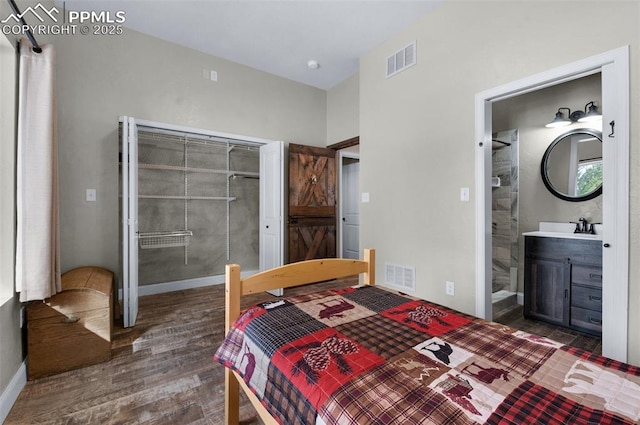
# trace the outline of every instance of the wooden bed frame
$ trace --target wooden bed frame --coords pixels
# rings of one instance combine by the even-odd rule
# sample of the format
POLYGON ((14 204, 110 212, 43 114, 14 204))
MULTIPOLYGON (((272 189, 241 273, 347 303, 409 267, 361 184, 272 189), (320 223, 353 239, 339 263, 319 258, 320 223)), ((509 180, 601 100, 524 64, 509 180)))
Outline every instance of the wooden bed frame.
MULTIPOLYGON (((375 285, 375 249, 364 249, 364 260, 342 259, 327 259, 311 260, 290 264, 265 271, 243 279, 240 276, 240 266, 236 264, 230 264, 226 266, 225 313, 225 334, 227 334, 240 314, 240 300, 241 296, 279 288, 287 288, 344 277, 363 274, 363 285, 375 285)), ((272 417, 238 374, 225 367, 225 406, 226 424, 239 424, 239 388, 242 388, 265 424, 279 424, 276 420, 272 417)))

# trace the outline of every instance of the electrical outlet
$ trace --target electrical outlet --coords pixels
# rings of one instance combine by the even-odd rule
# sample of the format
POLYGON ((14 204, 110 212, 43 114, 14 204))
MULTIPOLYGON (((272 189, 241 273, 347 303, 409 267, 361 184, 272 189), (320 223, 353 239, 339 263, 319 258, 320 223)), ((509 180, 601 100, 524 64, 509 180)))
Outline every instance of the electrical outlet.
POLYGON ((446 281, 446 294, 452 296, 454 296, 455 292, 455 287, 454 282, 448 281, 446 281))

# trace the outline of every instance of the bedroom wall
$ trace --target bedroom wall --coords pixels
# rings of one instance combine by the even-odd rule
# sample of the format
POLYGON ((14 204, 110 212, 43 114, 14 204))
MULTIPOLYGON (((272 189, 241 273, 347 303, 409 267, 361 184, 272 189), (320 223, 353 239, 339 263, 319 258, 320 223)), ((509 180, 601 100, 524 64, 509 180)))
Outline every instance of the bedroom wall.
POLYGON ((326 92, 126 29, 122 36, 54 36, 50 39, 57 51, 57 77, 59 128, 61 259, 63 271, 85 264, 103 266, 118 273, 119 228, 118 163, 118 117, 124 115, 155 121, 276 140, 319 146, 326 146, 326 92), (85 202, 86 188, 96 188, 98 202, 85 202), (218 71, 218 83, 203 78, 203 69, 218 71))
MULTIPOLYGON (((19 297, 14 293, 15 283, 14 265, 15 253, 15 133, 16 115, 16 60, 15 45, 4 36, 0 36, 0 196, 2 200, 0 204, 0 396, 0 423, 4 418, 5 410, 8 406, 3 403, 12 403, 14 400, 4 399, 5 391, 23 362, 22 343, 19 316, 20 308, 19 297)), ((0 6, 1 17, 6 9, 0 6)))
MULTIPOLYGON (((416 267, 417 295, 472 314, 475 310, 475 183, 474 98, 476 93, 559 66, 625 45, 631 45, 630 217, 640 217, 640 122, 637 118, 640 98, 637 85, 640 80, 640 3, 623 1, 583 2, 577 7, 575 2, 475 2, 447 1, 417 23, 360 59, 360 113, 361 191, 370 193, 370 202, 361 206, 361 246, 377 248, 377 271, 380 283, 384 278, 384 267, 387 262, 416 267), (413 40, 417 40, 417 65, 388 79, 384 75, 386 58, 413 40), (444 294, 446 280, 455 282, 455 297, 444 294), (460 202, 461 187, 471 188, 470 202, 460 202), (597 30, 585 31, 585 23, 597 26, 597 30)), ((629 362, 640 365, 640 283, 640 263, 632 261, 640 255, 640 240, 634 236, 630 239, 629 342, 629 362)), ((632 220, 630 230, 632 235, 640 234, 640 222, 632 220)))
POLYGON ((343 141, 355 137, 359 135, 359 75, 357 73, 327 91, 327 145, 343 141))
POLYGON ((520 167, 519 180, 520 188, 519 231, 518 242, 519 246, 518 289, 522 293, 524 286, 524 238, 520 233, 538 230, 539 221, 565 222, 576 221, 581 217, 587 218, 589 222, 602 222, 602 196, 584 202, 569 202, 558 198, 551 194, 543 184, 540 172, 540 163, 547 148, 560 134, 579 128, 588 128, 585 124, 576 123, 569 126, 558 128, 547 128, 543 126, 552 120, 558 107, 570 107, 571 110, 582 109, 587 102, 594 101, 601 106, 601 74, 587 77, 494 103, 493 108, 493 131, 515 128, 519 129, 520 167))

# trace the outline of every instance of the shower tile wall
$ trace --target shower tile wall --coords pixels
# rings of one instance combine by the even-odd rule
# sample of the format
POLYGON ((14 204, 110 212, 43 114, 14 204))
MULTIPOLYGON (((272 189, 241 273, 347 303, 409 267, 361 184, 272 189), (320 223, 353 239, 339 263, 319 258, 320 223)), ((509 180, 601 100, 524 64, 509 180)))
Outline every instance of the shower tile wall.
POLYGON ((515 275, 518 265, 518 133, 516 129, 495 134, 493 138, 511 143, 511 147, 494 142, 492 152, 492 176, 500 178, 500 187, 492 187, 492 219, 493 271, 492 292, 503 290, 515 292, 517 280, 515 275))

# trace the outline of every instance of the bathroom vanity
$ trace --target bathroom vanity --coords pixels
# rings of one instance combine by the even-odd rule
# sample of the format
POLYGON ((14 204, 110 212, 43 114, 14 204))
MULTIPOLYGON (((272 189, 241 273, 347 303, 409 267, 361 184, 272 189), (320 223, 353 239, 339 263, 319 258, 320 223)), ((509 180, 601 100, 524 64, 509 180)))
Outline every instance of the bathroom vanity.
POLYGON ((543 321, 601 337, 602 327, 602 241, 599 235, 577 234, 548 231, 536 231, 523 234, 525 238, 524 308, 525 317, 543 321))

